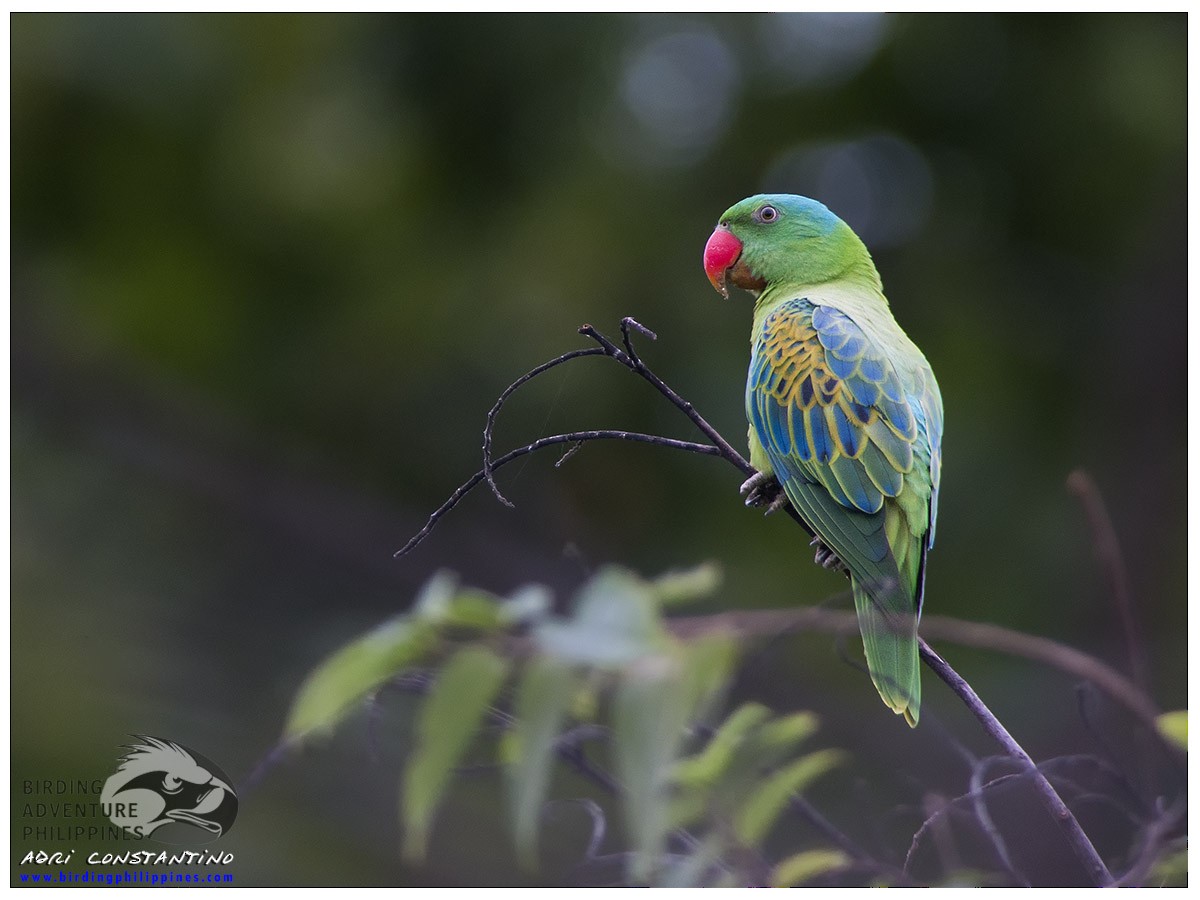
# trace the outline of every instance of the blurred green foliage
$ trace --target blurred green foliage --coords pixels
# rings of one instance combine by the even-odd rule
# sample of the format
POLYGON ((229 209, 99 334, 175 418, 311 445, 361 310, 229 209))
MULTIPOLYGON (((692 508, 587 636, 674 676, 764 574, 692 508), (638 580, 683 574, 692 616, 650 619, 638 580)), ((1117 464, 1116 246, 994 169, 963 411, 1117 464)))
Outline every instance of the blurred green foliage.
POLYGON ((816 731, 816 719, 807 712, 775 718, 761 704, 745 703, 721 722, 719 710, 735 666, 734 635, 712 634, 686 641, 670 638, 660 615, 667 604, 692 599, 714 588, 712 567, 649 582, 611 565, 602 569, 580 588, 568 617, 553 615, 548 605, 529 605, 530 587, 505 600, 456 587, 450 575, 438 574, 425 587, 410 616, 384 624, 337 651, 310 675, 295 702, 284 737, 290 750, 316 730, 328 730, 344 718, 351 701, 375 700, 391 686, 426 694, 417 713, 414 748, 405 763, 400 805, 405 827, 405 855, 418 865, 426 857, 431 823, 474 743, 483 743, 502 760, 511 799, 510 822, 517 851, 525 866, 536 873, 538 833, 555 808, 549 791, 553 769, 564 766, 592 776, 599 796, 620 808, 630 850, 613 848, 606 816, 596 801, 579 802, 594 818, 591 839, 580 849, 577 870, 617 861, 626 883, 681 887, 714 885, 797 884, 845 867, 850 861, 841 852, 809 848, 771 865, 763 846, 790 801, 841 761, 841 754, 827 749, 796 756, 797 747, 816 731), (617 781, 585 759, 587 743, 610 744, 617 781), (516 665, 512 703, 499 695, 516 665), (608 709, 608 725, 587 713, 608 709), (417 645, 412 638, 417 631, 432 639, 417 645))
MULTIPOLYGON (((727 575, 720 602, 757 607, 819 602, 843 586, 814 565, 797 529, 741 508, 735 474, 716 461, 630 445, 590 445, 557 470, 552 456, 507 468, 499 480, 515 511, 473 494, 417 552, 397 562, 390 555, 479 463, 483 416, 502 387, 536 363, 581 344, 573 329, 633 315, 660 335, 641 349, 653 368, 739 445, 750 304, 713 295, 700 268, 701 247, 720 211, 758 189, 804 192, 830 204, 871 246, 898 319, 936 368, 948 411, 938 545, 930 560, 928 610, 1046 634, 1123 666, 1125 641, 1066 474, 1082 466, 1103 490, 1125 555, 1156 698, 1163 709, 1186 708, 1186 16, 1178 15, 14 15, 11 20, 12 776, 105 775, 128 732, 158 733, 195 747, 233 773, 249 771, 277 736, 288 702, 315 661, 395 613, 440 566, 501 595, 532 581, 566 594, 606 559, 648 572, 719 559, 727 575)), ((246 802, 229 842, 244 883, 508 883, 520 880, 499 821, 451 800, 442 814, 461 838, 438 841, 420 870, 398 862, 389 792, 395 759, 364 767, 362 735, 345 728, 323 753, 277 768, 246 802)), ((923 792, 957 794, 967 773, 954 749, 924 722, 912 735, 880 709, 867 680, 841 661, 831 641, 810 635, 774 641, 730 687, 735 699, 821 713, 831 742, 854 753, 873 792, 870 813, 836 772, 822 783, 834 821, 918 816, 923 792)), ((1119 712, 1078 702, 1068 679, 997 654, 953 648, 946 653, 1039 759, 1094 750, 1098 730, 1123 768, 1140 752, 1119 712)), ((547 432, 614 426, 692 438, 688 423, 637 380, 583 359, 514 399, 497 429, 498 452, 547 432)), ((974 726, 943 692, 927 687, 926 709, 970 744, 974 726)), ((1097 812, 1100 841, 1125 847, 1125 825, 1097 812)))

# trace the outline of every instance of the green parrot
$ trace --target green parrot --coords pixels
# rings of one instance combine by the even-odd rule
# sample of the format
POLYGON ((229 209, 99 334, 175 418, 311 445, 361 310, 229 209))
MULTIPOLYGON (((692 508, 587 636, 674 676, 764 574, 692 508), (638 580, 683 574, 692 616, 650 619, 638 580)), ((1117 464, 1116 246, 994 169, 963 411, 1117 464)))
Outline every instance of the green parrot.
POLYGON ((750 291, 756 297, 745 400, 749 426, 750 463, 759 471, 742 486, 748 504, 777 509, 789 501, 816 535, 817 563, 849 573, 869 673, 884 702, 912 726, 918 722, 920 703, 917 632, 924 591, 926 554, 933 547, 940 476, 944 408, 929 362, 895 322, 868 250, 849 226, 817 201, 802 196, 780 194, 751 196, 725 211, 704 250, 704 268, 714 287, 728 298, 727 282, 750 291))

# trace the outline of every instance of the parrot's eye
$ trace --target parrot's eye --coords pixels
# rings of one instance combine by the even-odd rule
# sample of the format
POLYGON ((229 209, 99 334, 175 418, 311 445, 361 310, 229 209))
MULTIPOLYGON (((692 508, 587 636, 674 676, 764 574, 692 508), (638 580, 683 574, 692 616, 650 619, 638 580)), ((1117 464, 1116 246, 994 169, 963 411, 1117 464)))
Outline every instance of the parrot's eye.
POLYGON ((758 217, 762 222, 767 223, 773 222, 777 219, 779 214, 775 207, 767 205, 761 208, 758 213, 758 217))

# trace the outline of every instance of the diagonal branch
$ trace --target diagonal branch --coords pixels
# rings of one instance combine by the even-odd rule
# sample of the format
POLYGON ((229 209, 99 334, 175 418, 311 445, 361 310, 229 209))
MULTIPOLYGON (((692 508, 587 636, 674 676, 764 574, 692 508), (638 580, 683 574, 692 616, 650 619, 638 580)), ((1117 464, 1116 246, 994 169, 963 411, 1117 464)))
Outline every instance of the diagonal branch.
POLYGON ((1078 822, 1057 792, 1029 756, 976 694, 971 686, 921 638, 919 644, 921 658, 964 702, 980 722, 987 733, 1014 759, 1020 761, 1031 775, 1034 787, 1047 810, 1059 825, 1095 886, 1109 886, 1113 884, 1112 875, 1078 822))

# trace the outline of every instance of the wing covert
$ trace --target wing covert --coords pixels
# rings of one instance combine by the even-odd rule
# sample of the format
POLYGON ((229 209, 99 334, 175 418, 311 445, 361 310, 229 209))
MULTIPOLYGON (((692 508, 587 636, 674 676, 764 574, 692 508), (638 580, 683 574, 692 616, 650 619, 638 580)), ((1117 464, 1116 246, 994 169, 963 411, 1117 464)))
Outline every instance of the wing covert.
POLYGON ((879 513, 886 498, 899 496, 914 465, 914 446, 918 438, 918 421, 909 404, 899 376, 888 359, 849 316, 833 308, 798 299, 790 301, 766 317, 757 340, 747 393, 748 413, 760 439, 776 466, 791 470, 806 481, 819 483, 841 506, 865 513, 879 513))

